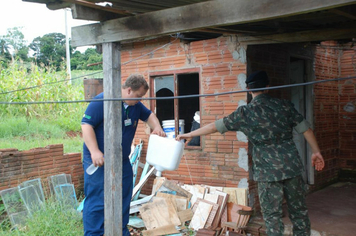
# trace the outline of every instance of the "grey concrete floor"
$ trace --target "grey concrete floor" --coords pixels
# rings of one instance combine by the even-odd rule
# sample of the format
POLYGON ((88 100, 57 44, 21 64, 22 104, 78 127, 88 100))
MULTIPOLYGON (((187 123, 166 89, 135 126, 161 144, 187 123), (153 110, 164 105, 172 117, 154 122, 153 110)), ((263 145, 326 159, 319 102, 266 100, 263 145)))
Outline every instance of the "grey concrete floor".
MULTIPOLYGON (((344 182, 340 182, 310 194, 306 198, 310 218, 313 236, 356 236, 356 183, 344 182)), ((285 235, 290 235, 291 227, 291 223, 286 212, 284 220, 286 230, 285 235)))

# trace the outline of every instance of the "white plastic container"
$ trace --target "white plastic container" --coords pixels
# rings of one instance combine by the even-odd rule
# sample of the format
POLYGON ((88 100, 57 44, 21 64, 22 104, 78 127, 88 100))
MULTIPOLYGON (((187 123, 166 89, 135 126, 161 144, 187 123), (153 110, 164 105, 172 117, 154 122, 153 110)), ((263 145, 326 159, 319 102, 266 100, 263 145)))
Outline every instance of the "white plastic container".
MULTIPOLYGON (((167 138, 174 139, 175 137, 175 120, 164 120, 163 119, 162 124, 163 129, 167 136, 167 138)), ((180 119, 179 122, 179 134, 184 134, 184 126, 185 124, 183 119, 180 119)))
POLYGON ((99 167, 100 166, 94 166, 96 165, 92 164, 86 169, 87 174, 90 175, 94 174, 95 172, 99 167))
POLYGON ((167 170, 173 171, 177 169, 181 160, 182 154, 183 156, 184 145, 183 141, 175 141, 177 140, 158 136, 159 135, 150 135, 147 153, 146 160, 150 165, 154 166, 157 171, 158 171, 157 176, 161 176, 161 172, 167 170))

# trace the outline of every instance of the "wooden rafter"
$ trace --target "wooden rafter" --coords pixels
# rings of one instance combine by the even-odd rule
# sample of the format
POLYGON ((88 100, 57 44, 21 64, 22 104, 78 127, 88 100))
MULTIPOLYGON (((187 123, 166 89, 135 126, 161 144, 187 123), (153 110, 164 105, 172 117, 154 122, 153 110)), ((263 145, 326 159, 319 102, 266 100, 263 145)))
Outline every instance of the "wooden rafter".
POLYGON ((76 4, 87 7, 104 11, 109 12, 115 13, 123 15, 132 16, 132 14, 126 11, 121 10, 110 7, 106 7, 98 5, 94 3, 82 0, 63 0, 64 2, 73 3, 71 4, 76 4))
POLYGON ((339 7, 356 3, 356 0, 316 0, 312 1, 306 0, 291 0, 287 1, 283 0, 261 0, 258 5, 253 1, 219 0, 215 0, 173 8, 147 13, 130 17, 125 17, 104 22, 97 24, 86 25, 72 28, 72 46, 83 46, 99 44, 105 42, 112 42, 132 40, 154 36, 165 35, 180 32, 184 32, 206 28, 249 23, 267 20, 276 19, 339 7))

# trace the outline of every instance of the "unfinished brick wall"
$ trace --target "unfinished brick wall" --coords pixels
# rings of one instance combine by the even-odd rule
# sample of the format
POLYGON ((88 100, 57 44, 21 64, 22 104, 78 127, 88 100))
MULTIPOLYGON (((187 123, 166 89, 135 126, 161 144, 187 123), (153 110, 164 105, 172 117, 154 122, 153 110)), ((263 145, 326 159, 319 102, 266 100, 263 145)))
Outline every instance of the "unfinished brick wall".
MULTIPOLYGON (((355 147, 356 139, 356 109, 355 111, 356 103, 356 79, 339 81, 339 129, 340 157, 339 164, 340 162, 340 168, 347 172, 356 172, 356 151, 355 147)), ((345 45, 339 45, 339 48, 343 48, 340 54, 340 77, 356 76, 356 46, 352 46, 350 43, 345 45)), ((347 181, 351 176, 345 176, 347 181)), ((355 180, 353 176, 351 179, 355 180)))
MULTIPOLYGON (((246 71, 266 70, 271 78, 271 85, 289 84, 289 64, 292 56, 313 62, 313 80, 330 79, 354 74, 354 50, 346 53, 341 54, 339 50, 329 46, 337 46, 335 42, 322 43, 320 47, 301 44, 281 44, 249 46, 246 54, 246 47, 233 40, 234 37, 221 37, 216 39, 198 41, 186 44, 177 40, 167 46, 153 52, 151 51, 174 40, 169 38, 164 38, 148 41, 123 45, 121 62, 123 63, 122 72, 122 78, 126 78, 133 73, 142 73, 147 79, 152 72, 195 68, 200 69, 200 94, 206 94, 242 90, 246 71), (147 53, 150 53, 140 59, 124 64, 147 53)), ((355 85, 354 81, 332 82, 314 85, 314 130, 326 161, 326 166, 324 170, 315 174, 315 182, 314 189, 319 189, 337 180, 340 167, 353 168, 354 164, 352 144, 354 138, 354 113, 341 111, 345 101, 355 100, 355 85), (340 153, 344 154, 345 158, 339 158, 340 153), (345 121, 344 116, 352 118, 345 121)), ((242 179, 247 179, 252 195, 250 201, 254 202, 255 196, 253 190, 255 186, 248 175, 248 172, 239 165, 240 149, 248 149, 247 143, 238 140, 235 132, 229 132, 224 135, 217 134, 209 135, 202 138, 202 150, 186 150, 178 170, 169 172, 163 172, 163 176, 186 183, 203 184, 236 187, 242 179)), ((246 102, 247 98, 246 94, 232 94, 234 95, 201 98, 201 115, 202 125, 207 124, 230 113, 237 108, 239 101, 246 102)), ((150 130, 141 122, 137 131, 136 137, 144 140, 142 155, 142 161, 144 162, 150 130)), ((289 99, 291 94, 289 89, 271 91, 272 96, 289 99)), ((151 177, 150 183, 146 184, 143 192, 149 193, 153 182, 151 177)), ((149 103, 144 101, 145 105, 149 107, 149 103)))
POLYGON ((81 160, 81 153, 75 153, 63 154, 63 144, 58 144, 56 145, 50 145, 44 148, 39 148, 23 151, 19 151, 16 149, 0 149, 0 168, 1 172, 0 179, 0 191, 9 188, 16 187, 21 183, 28 180, 39 178, 41 178, 43 188, 46 193, 49 194, 49 189, 47 177, 59 174, 70 174, 77 194, 82 193, 84 181, 83 176, 84 175, 81 160))
MULTIPOLYGON (((142 73, 147 79, 150 73, 159 71, 200 68, 200 94, 209 94, 240 90, 239 78, 244 78, 246 71, 246 53, 244 48, 240 46, 229 37, 222 37, 215 39, 198 41, 186 44, 177 40, 170 45, 153 52, 142 58, 125 65, 124 63, 147 53, 173 40, 169 38, 164 38, 122 46, 122 79, 133 73, 142 73)), ((162 176, 189 184, 205 184, 225 187, 237 187, 242 178, 248 180, 248 172, 238 165, 240 148, 247 149, 247 144, 237 140, 236 132, 229 132, 224 135, 214 134, 203 137, 201 141, 202 149, 198 150, 185 150, 181 163, 177 171, 164 171, 162 176)), ((234 111, 238 106, 239 101, 246 101, 246 94, 230 94, 232 95, 206 97, 200 99, 201 109, 201 125, 205 125, 234 111)), ((144 143, 142 155, 142 163, 146 154, 149 130, 140 122, 135 137, 143 139, 144 143)), ((144 186, 143 193, 150 193, 152 186, 152 180, 144 186)), ((150 103, 144 102, 148 107, 150 103)))
MULTIPOLYGON (((339 106, 338 81, 331 82, 316 84, 315 83, 314 88, 315 99, 314 103, 315 133, 325 161, 325 168, 315 176, 316 187, 320 188, 338 180, 339 162, 339 106)), ((315 76, 315 81, 339 78, 339 60, 340 52, 336 47, 338 46, 336 42, 323 42, 318 46, 316 47, 314 64, 315 76)))

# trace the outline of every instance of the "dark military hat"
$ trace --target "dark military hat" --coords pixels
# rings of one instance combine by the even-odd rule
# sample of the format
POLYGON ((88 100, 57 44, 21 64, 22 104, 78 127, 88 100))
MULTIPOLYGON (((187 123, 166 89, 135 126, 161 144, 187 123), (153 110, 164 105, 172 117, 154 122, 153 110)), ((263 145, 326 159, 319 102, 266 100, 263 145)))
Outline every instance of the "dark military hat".
POLYGON ((259 88, 263 88, 267 86, 269 83, 269 79, 267 73, 264 71, 257 71, 248 76, 248 77, 246 80, 246 84, 249 89, 259 88))

